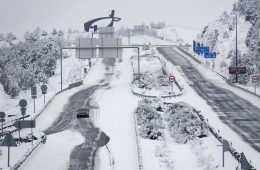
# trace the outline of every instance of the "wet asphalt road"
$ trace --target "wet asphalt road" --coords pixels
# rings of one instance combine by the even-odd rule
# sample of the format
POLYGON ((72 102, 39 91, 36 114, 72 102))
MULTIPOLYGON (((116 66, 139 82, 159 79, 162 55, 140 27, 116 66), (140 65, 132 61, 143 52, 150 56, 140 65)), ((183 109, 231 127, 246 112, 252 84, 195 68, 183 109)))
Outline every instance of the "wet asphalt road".
MULTIPOLYGON (((104 144, 108 142, 107 138, 103 138, 105 135, 100 135, 101 133, 100 129, 96 127, 89 119, 85 118, 77 119, 76 116, 76 111, 82 107, 86 107, 90 109, 90 117, 94 116, 99 108, 94 99, 92 95, 98 90, 103 89, 109 89, 109 83, 113 73, 108 73, 109 68, 111 65, 111 61, 103 61, 103 64, 107 65, 105 70, 108 71, 104 74, 104 78, 99 81, 99 84, 89 87, 83 90, 78 92, 70 97, 69 101, 65 107, 64 107, 63 111, 53 124, 49 128, 44 131, 47 135, 58 133, 65 130, 72 129, 77 130, 84 136, 85 140, 83 144, 76 146, 73 150, 70 155, 70 164, 68 168, 70 170, 94 170, 94 161, 95 153, 99 147, 104 146, 104 144)), ((114 63, 112 60, 112 65, 114 63)))
POLYGON ((260 108, 257 107, 230 91, 219 87, 207 81, 192 65, 186 58, 182 56, 172 48, 161 48, 157 48, 160 53, 168 60, 172 62, 175 65, 180 66, 183 72, 189 80, 192 80, 194 84, 192 86, 199 95, 204 98, 207 102, 218 114, 221 120, 235 131, 248 143, 260 153, 260 108))
POLYGON ((88 107, 91 111, 91 107, 89 104, 91 99, 92 100, 91 96, 100 86, 92 86, 75 94, 70 98, 69 103, 65 106, 64 110, 56 120, 51 127, 44 131, 48 135, 54 134, 65 130, 72 129, 78 130, 85 138, 85 142, 82 144, 75 147, 72 152, 70 156, 70 161, 69 170, 83 170, 91 168, 92 162, 91 162, 93 154, 98 146, 97 147, 96 142, 100 133, 98 128, 94 127, 92 123, 87 118, 77 119, 76 116, 76 110, 82 107, 88 107))

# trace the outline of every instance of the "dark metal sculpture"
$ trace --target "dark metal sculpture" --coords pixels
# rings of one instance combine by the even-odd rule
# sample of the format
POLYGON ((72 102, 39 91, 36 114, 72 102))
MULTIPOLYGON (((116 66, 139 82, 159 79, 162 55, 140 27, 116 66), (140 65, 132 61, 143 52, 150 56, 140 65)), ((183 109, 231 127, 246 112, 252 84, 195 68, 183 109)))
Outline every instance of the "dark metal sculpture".
POLYGON ((94 33, 95 32, 98 30, 98 26, 96 25, 92 25, 96 22, 100 20, 109 19, 111 19, 111 21, 109 25, 106 27, 113 27, 114 22, 117 22, 121 20, 121 18, 117 17, 115 17, 115 10, 112 10, 110 15, 108 16, 110 17, 103 17, 94 19, 89 21, 84 24, 84 30, 87 32, 89 32, 90 29, 94 29, 94 33))

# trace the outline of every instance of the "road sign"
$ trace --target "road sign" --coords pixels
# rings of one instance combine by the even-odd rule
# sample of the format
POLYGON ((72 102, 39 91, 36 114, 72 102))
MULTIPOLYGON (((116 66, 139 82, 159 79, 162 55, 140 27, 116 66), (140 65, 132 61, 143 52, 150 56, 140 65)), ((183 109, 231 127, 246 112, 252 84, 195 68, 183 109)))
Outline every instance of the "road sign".
POLYGON ((19 129, 28 128, 35 128, 36 126, 35 120, 21 120, 19 121, 15 121, 13 124, 13 126, 19 129))
POLYGON ((5 122, 5 119, 1 118, 0 121, 1 122, 5 122))
POLYGON ((246 74, 246 67, 229 67, 229 74, 246 74))
POLYGON ((41 86, 42 94, 46 94, 47 92, 47 88, 48 90, 47 84, 46 86, 45 84, 41 86))
POLYGON ((246 158, 243 152, 241 154, 241 162, 240 160, 241 164, 241 169, 246 170, 250 170, 251 169, 251 165, 250 164, 246 158))
POLYGON ((11 133, 8 133, 5 137, 0 146, 15 147, 17 147, 17 145, 11 133))
POLYGON ((204 52, 204 58, 216 58, 216 52, 204 52))
POLYGON ((175 82, 175 78, 172 74, 170 77, 169 75, 169 80, 171 83, 175 82))
POLYGON ((37 98, 37 87, 35 85, 31 87, 31 94, 33 99, 37 98))
POLYGON ((21 99, 19 102, 19 106, 23 108, 27 106, 27 101, 25 99, 21 99))
POLYGON ((102 58, 122 58, 122 48, 116 48, 116 47, 122 46, 122 38, 103 38, 99 39, 100 43, 99 41, 100 46, 105 47, 115 47, 115 48, 101 49, 99 51, 99 57, 102 58))
POLYGON ((207 52, 209 52, 209 47, 204 46, 206 47, 200 46, 198 47, 196 47, 195 52, 199 54, 207 52))
POLYGON ((4 112, 0 112, 0 119, 5 117, 5 113, 4 112))
POLYGON ((110 138, 103 132, 101 132, 99 139, 97 142, 98 146, 105 146, 110 140, 110 138))
POLYGON ((252 78, 252 82, 254 82, 254 83, 258 81, 258 76, 253 76, 252 78))
MULTIPOLYGON (((75 44, 76 48, 93 48, 97 46, 98 44, 98 43, 97 39, 93 38, 76 38, 76 40, 75 44)), ((76 49, 75 54, 76 54, 76 58, 81 59, 88 59, 95 58, 97 53, 96 49, 76 49)))

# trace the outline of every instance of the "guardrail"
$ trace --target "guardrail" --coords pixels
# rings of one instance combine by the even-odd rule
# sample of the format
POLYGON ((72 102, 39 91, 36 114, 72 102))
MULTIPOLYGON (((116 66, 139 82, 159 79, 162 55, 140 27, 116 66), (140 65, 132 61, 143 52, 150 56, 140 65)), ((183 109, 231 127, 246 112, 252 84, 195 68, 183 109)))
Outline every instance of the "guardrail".
POLYGON ((133 88, 132 90, 132 94, 138 97, 145 98, 155 98, 160 97, 164 99, 168 98, 177 97, 183 94, 184 93, 174 94, 172 95, 158 96, 147 95, 139 93, 133 91, 133 88))
POLYGON ((14 165, 11 169, 12 170, 17 170, 26 160, 33 152, 42 142, 42 140, 36 144, 32 149, 25 154, 23 158, 14 165))
POLYGON ((141 147, 140 146, 139 135, 137 126, 136 113, 134 112, 135 129, 136 139, 137 148, 138 156, 138 164, 139 170, 143 170, 144 169, 143 162, 141 147))
POLYGON ((72 84, 71 85, 70 83, 68 88, 70 89, 74 87, 79 87, 77 86, 83 85, 83 80, 80 81, 72 84))
MULTIPOLYGON (((202 121, 206 122, 207 126, 208 126, 210 131, 219 142, 223 143, 223 137, 219 135, 217 131, 206 121, 205 120, 204 116, 200 113, 202 112, 195 109, 194 110, 202 121)), ((229 151, 234 158, 239 162, 240 162, 241 156, 241 155, 236 149, 231 146, 233 145, 229 145, 229 151)), ((249 170, 256 170, 256 168, 254 168, 251 164, 251 169, 249 170)))

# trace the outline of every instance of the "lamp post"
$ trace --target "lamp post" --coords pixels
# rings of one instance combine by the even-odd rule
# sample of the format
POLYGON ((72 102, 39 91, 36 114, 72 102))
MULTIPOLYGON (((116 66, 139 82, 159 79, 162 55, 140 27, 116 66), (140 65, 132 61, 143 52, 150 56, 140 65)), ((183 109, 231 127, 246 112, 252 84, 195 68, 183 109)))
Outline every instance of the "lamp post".
MULTIPOLYGON (((238 46, 237 41, 237 12, 236 15, 236 39, 235 44, 236 42, 235 50, 235 54, 236 52, 235 57, 236 57, 235 60, 236 68, 237 70, 238 64, 238 60, 237 62, 238 58, 237 60, 238 55, 237 57, 238 53, 237 44, 238 46)), ((237 84, 238 80, 238 75, 236 70, 236 74, 235 80, 236 79, 235 81, 237 84)))

